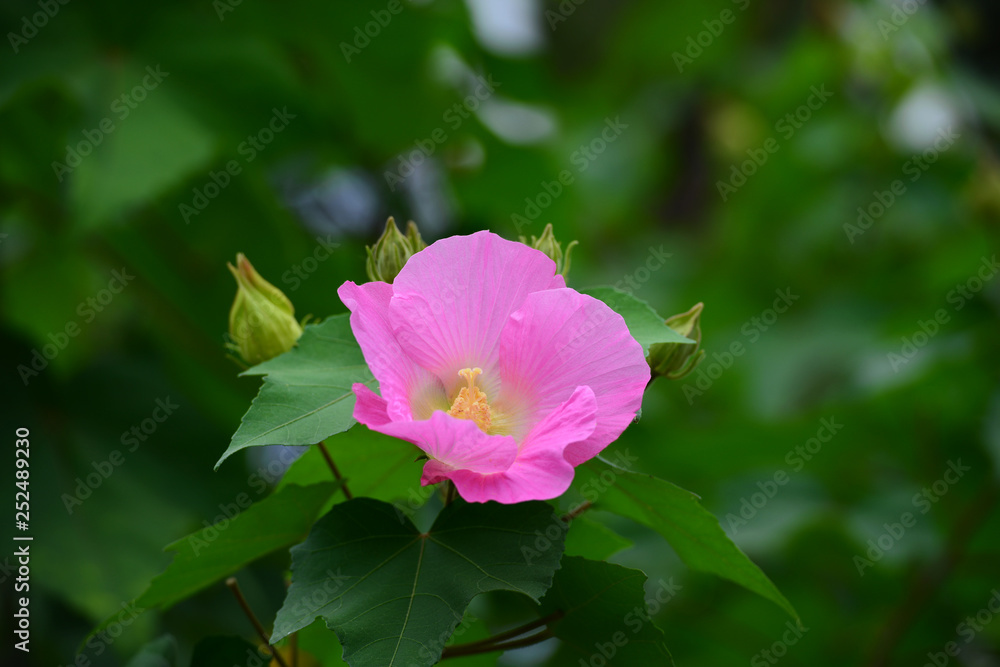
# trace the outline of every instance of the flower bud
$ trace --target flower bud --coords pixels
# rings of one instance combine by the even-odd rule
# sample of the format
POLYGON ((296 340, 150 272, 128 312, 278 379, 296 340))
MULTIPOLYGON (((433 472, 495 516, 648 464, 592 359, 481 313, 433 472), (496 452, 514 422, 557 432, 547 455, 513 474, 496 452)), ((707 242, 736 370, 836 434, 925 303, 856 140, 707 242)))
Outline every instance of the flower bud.
POLYGON ((700 318, 704 305, 699 302, 688 311, 672 316, 666 320, 665 324, 680 334, 696 342, 694 343, 658 343, 651 346, 648 361, 651 367, 653 377, 663 376, 669 379, 680 379, 691 373, 705 356, 705 351, 700 349, 701 339, 700 318))
POLYGON ((541 237, 536 237, 532 235, 530 244, 524 236, 519 237, 520 242, 525 244, 544 253, 551 259, 556 262, 557 268, 557 273, 561 274, 565 277, 568 273, 570 266, 570 256, 572 248, 579 243, 575 240, 569 243, 564 253, 560 243, 555 239, 552 225, 549 223, 544 228, 541 237))
POLYGON ((237 282, 238 290, 229 315, 229 333, 231 342, 226 346, 238 355, 247 365, 255 365, 284 353, 293 347, 302 332, 302 327, 294 317, 294 307, 282 291, 261 277, 243 254, 239 253, 237 257, 237 266, 226 263, 237 282))
POLYGON ((407 236, 403 235, 397 228, 393 217, 389 217, 386 224, 385 230, 374 246, 367 246, 366 272, 370 280, 391 283, 411 256, 426 247, 426 243, 422 239, 416 224, 410 221, 407 227, 407 236))

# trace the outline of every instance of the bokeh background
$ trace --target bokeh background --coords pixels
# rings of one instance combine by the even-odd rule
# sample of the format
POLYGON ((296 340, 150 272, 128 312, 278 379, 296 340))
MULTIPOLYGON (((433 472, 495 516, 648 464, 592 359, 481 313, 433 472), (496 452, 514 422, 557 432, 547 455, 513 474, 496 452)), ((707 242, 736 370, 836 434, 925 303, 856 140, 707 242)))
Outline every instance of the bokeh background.
MULTIPOLYGON (((162 546, 218 518, 221 505, 247 490, 248 475, 272 453, 257 451, 212 469, 259 385, 224 356, 227 313, 236 287, 224 264, 241 251, 294 301, 298 314, 321 317, 345 311, 334 291, 342 281, 364 279, 364 245, 376 239, 387 216, 417 220, 427 240, 487 228, 512 239, 553 224, 561 241, 575 240, 571 285, 620 284, 667 316, 702 300, 705 364, 687 380, 653 384, 639 421, 618 443, 639 458, 635 466, 693 490, 800 611, 806 632, 781 648, 788 618, 775 606, 727 582, 687 571, 660 538, 627 523, 615 526, 636 544, 614 560, 683 587, 657 616, 678 665, 1000 665, 1000 516, 996 510, 1000 431, 997 247, 1000 194, 997 4, 988 0, 917 1, 469 0, 74 2, 7 0, 0 9, 6 42, 0 50, 0 296, 4 437, 11 450, 15 426, 32 428, 32 664, 65 666, 90 628, 135 597, 170 560, 162 546), (70 513, 65 498, 117 448, 125 460, 70 513), (159 400, 177 405, 163 423, 150 422, 159 400), (132 427, 140 429, 133 451, 123 446, 132 427), (792 305, 771 311, 782 293, 792 305)), ((112 645, 85 653, 94 665, 124 665, 148 642, 169 632, 183 657, 199 638, 213 634, 252 634, 221 585, 167 611, 142 614, 112 645)), ((240 575, 249 599, 267 624, 282 601, 284 557, 274 557, 240 575)), ((505 657, 502 664, 545 665, 545 646, 505 657)), ((10 622, 12 575, 4 563, 3 628, 10 622)))

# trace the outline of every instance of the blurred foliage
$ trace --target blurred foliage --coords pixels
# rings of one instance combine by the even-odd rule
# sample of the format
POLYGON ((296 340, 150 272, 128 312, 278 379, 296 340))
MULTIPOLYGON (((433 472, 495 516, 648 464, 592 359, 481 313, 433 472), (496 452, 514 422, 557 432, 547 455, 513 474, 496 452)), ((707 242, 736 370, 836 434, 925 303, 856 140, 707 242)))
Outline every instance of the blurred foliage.
MULTIPOLYGON (((917 665, 956 641, 962 664, 1000 665, 1000 620, 990 610, 1000 564, 1000 390, 999 283, 988 267, 997 250, 1000 192, 997 4, 984 1, 601 1, 258 2, 227 0, 146 4, 9 0, 0 9, 7 43, 0 58, 0 298, 5 376, 4 432, 32 429, 32 663, 67 665, 89 630, 135 598, 170 559, 162 546, 219 519, 241 493, 259 501, 283 464, 277 452, 257 448, 212 471, 258 387, 223 355, 233 284, 224 264, 240 251, 293 301, 299 315, 344 313, 334 291, 344 280, 363 280, 365 255, 389 216, 417 221, 426 241, 487 227, 509 238, 537 235, 551 222, 559 239, 576 239, 571 285, 617 284, 667 314, 703 301, 703 363, 685 380, 653 384, 639 420, 615 446, 639 458, 636 466, 694 491, 793 604, 808 631, 789 636, 781 609, 725 581, 691 571, 650 530, 620 520, 614 528, 634 545, 611 559, 648 575, 647 591, 671 577, 683 587, 655 614, 677 665, 773 664, 820 665, 917 665), (857 563, 880 539, 891 547, 860 574, 857 563), (933 144, 949 126, 959 136, 938 153, 933 144), (915 519, 898 540, 890 533, 908 511, 915 519), (957 461, 969 469, 951 484, 948 470, 957 461), (158 400, 178 406, 159 422, 158 400)), ((148 611, 83 648, 92 665, 122 665, 161 643, 186 661, 200 639, 253 634, 221 584, 165 612, 148 611)), ((284 597, 285 552, 254 564, 239 575, 250 605, 269 624, 284 597)), ((520 622, 486 596, 475 613, 501 628, 520 622)), ((545 665, 548 644, 506 654, 501 664, 545 665)), ((310 628, 302 643, 331 665, 339 650, 310 628)), ((351 430, 335 446, 349 449, 351 430)))

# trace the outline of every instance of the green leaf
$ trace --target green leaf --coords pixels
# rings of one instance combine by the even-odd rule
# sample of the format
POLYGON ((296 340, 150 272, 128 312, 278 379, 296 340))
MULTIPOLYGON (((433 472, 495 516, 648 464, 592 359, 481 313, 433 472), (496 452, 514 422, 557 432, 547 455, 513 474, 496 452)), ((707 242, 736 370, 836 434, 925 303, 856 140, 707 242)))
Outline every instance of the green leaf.
POLYGON ((714 574, 734 582, 774 602, 798 621, 798 615, 792 605, 759 568, 724 533, 716 517, 701 506, 697 496, 671 483, 651 475, 632 472, 602 460, 594 459, 578 467, 573 485, 575 490, 593 503, 594 508, 615 513, 632 519, 655 530, 665 538, 683 561, 692 569, 714 574))
POLYGON ((573 667, 596 664, 612 667, 634 667, 638 665, 674 665, 664 642, 664 635, 647 614, 644 587, 646 577, 643 572, 608 563, 567 556, 563 559, 561 568, 555 575, 552 587, 541 602, 541 614, 546 615, 561 612, 566 615, 549 625, 555 636, 561 640, 561 646, 547 664, 553 667, 573 667))
POLYGON ((443 648, 473 598, 484 592, 503 589, 522 593, 537 601, 550 585, 561 556, 564 531, 556 530, 547 548, 534 552, 538 538, 557 520, 550 505, 538 501, 505 506, 497 503, 473 504, 456 501, 442 511, 429 531, 422 533, 390 504, 360 497, 337 505, 317 522, 306 541, 292 549, 293 582, 274 624, 272 641, 277 641, 322 616, 344 645, 344 659, 354 667, 383 667, 436 664, 443 648), (523 554, 531 552, 530 564, 523 554))
POLYGON ((658 315, 649 304, 613 287, 596 287, 584 289, 580 291, 602 301, 623 317, 632 335, 643 347, 648 356, 650 346, 657 343, 696 343, 683 336, 665 324, 665 319, 658 315))
POLYGON ((164 572, 154 578, 148 588, 135 603, 141 607, 168 607, 231 574, 251 562, 267 554, 300 542, 304 539, 317 514, 330 496, 339 489, 340 483, 333 481, 306 487, 290 485, 241 512, 234 519, 225 519, 166 546, 166 550, 177 552, 175 558, 164 572))
POLYGON ((578 556, 600 561, 605 560, 616 553, 633 546, 633 542, 615 532, 603 524, 584 515, 573 519, 566 538, 565 547, 565 555, 578 556))
MULTIPOLYGON (((375 432, 362 425, 357 425, 348 431, 327 439, 326 446, 338 468, 344 476, 350 490, 356 496, 372 497, 384 501, 404 500, 413 508, 421 506, 425 500, 433 494, 433 489, 419 485, 423 463, 416 460, 424 453, 410 443, 375 432)), ((311 447, 294 462, 283 476, 277 488, 280 489, 289 484, 307 485, 331 479, 331 472, 318 447, 311 447)))
POLYGON ((282 355, 247 370, 243 375, 265 375, 264 383, 228 447, 218 462, 216 468, 233 453, 247 447, 276 444, 287 445, 309 445, 317 443, 332 435, 346 430, 356 423, 352 416, 356 398, 351 388, 353 383, 364 383, 374 388, 376 383, 369 370, 350 328, 348 314, 330 317, 323 322, 305 327, 296 347, 282 355))

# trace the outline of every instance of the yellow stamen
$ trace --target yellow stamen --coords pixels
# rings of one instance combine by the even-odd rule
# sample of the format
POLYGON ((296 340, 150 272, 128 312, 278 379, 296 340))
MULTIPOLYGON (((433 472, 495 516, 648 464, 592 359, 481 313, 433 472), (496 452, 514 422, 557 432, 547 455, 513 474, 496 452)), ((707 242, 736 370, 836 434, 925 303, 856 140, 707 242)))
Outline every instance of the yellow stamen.
POLYGON ((488 432, 492 425, 492 411, 488 402, 487 395, 474 385, 476 377, 482 374, 482 368, 464 368, 457 373, 467 381, 468 385, 460 390, 448 414, 456 418, 473 420, 483 432, 488 432))

